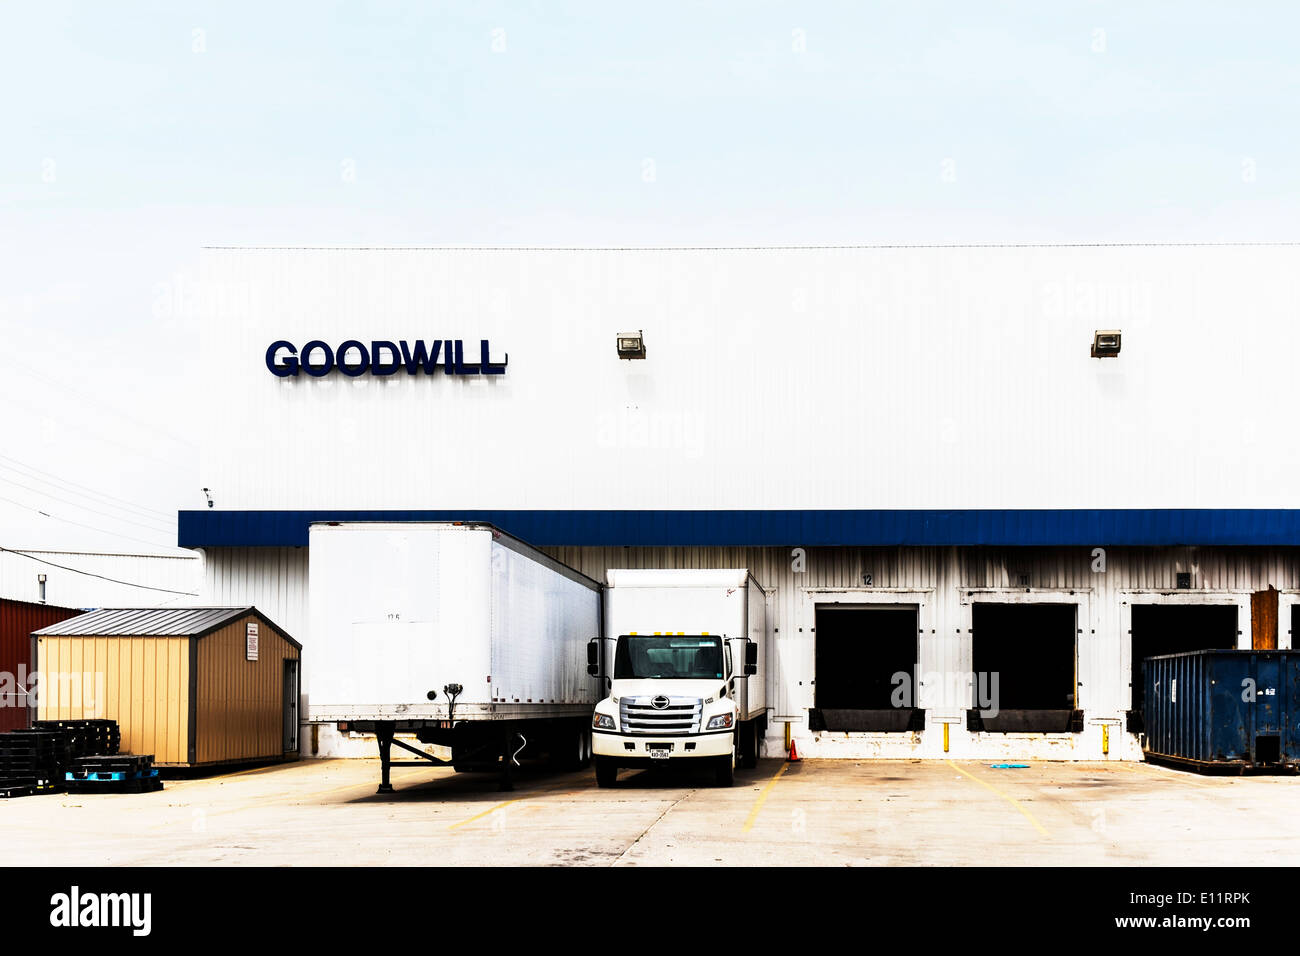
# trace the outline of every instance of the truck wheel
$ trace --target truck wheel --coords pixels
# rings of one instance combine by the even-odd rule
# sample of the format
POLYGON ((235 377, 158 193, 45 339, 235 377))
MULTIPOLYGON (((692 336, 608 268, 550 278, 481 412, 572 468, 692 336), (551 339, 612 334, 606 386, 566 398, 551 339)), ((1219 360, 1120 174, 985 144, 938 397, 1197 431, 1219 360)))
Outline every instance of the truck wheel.
POLYGON ((759 736, 758 721, 752 721, 745 724, 741 732, 743 743, 740 756, 740 766, 745 769, 752 769, 757 766, 759 747, 760 743, 759 736))
POLYGON ((581 750, 582 755, 580 764, 578 769, 582 770, 589 767, 592 759, 592 745, 591 732, 585 729, 580 732, 581 750))
POLYGON ((737 760, 737 742, 733 736, 733 744, 730 755, 719 758, 716 770, 715 784, 720 787, 731 787, 734 783, 737 760))
POLYGON ((580 771, 587 767, 589 759, 589 732, 580 728, 574 736, 571 747, 573 754, 569 769, 575 771, 580 771))
POLYGON ((588 746, 587 742, 588 734, 583 730, 557 733, 550 745, 550 764, 553 769, 560 771, 574 771, 584 769, 586 765, 588 746))
POLYGON ((618 766, 608 757, 594 756, 597 782, 599 787, 606 788, 615 786, 617 780, 618 766))

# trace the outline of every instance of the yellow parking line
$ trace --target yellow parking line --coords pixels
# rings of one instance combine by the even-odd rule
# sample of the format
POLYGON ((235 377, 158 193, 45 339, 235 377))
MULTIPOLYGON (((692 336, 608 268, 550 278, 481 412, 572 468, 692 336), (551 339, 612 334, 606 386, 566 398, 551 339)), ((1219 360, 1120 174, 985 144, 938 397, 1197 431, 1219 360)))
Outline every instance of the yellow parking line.
POLYGON ((1000 796, 1014 806, 1042 835, 1047 836, 1048 832, 1021 803, 1001 790, 958 766, 953 761, 949 760, 947 762, 951 767, 996 795, 1000 796))
POLYGON ((789 763, 783 763, 782 765, 760 792, 745 822, 742 832, 749 832, 753 826, 772 788, 780 777, 789 767, 789 763))
POLYGON ((449 825, 447 829, 455 829, 470 824, 512 804, 520 802, 525 798, 516 798, 498 804, 486 810, 468 818, 449 825))

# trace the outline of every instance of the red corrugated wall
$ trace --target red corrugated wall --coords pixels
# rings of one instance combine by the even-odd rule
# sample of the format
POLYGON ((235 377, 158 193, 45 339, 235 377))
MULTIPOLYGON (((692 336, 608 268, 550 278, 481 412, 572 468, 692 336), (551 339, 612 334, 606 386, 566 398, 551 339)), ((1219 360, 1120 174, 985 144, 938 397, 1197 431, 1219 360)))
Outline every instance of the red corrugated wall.
POLYGON ((30 634, 34 631, 78 615, 80 610, 12 600, 0 598, 0 732, 28 727, 28 715, 26 693, 28 683, 18 684, 20 672, 24 678, 29 678, 34 666, 31 656, 30 634))

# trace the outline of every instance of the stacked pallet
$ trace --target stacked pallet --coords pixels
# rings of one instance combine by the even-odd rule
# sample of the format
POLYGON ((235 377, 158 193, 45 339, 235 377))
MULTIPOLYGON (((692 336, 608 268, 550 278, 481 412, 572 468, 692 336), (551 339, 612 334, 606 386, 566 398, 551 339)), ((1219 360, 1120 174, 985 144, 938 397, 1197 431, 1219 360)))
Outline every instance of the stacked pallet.
POLYGON ((67 733, 73 757, 101 755, 113 755, 119 753, 121 737, 119 725, 116 720, 100 719, 85 719, 83 720, 56 720, 34 721, 34 727, 39 730, 56 731, 67 733))
MULTIPOLYGON (((118 757, 123 735, 116 721, 36 721, 32 730, 16 730, 0 735, 0 797, 25 796, 35 793, 53 793, 89 779, 96 783, 136 788, 135 792, 143 792, 142 780, 157 778, 157 770, 153 770, 153 757, 118 757), (81 762, 96 761, 122 761, 122 766, 91 767, 91 778, 86 778, 81 762)), ((157 786, 148 785, 153 790, 162 790, 161 780, 157 780, 157 786)))
POLYGON ((33 730, 15 730, 0 735, 0 797, 9 797, 56 791, 62 788, 66 766, 73 760, 68 737, 63 731, 33 730))
POLYGON ((136 793, 153 792, 164 789, 157 769, 153 767, 153 755, 117 755, 87 756, 73 759, 64 776, 64 782, 69 793, 136 793))

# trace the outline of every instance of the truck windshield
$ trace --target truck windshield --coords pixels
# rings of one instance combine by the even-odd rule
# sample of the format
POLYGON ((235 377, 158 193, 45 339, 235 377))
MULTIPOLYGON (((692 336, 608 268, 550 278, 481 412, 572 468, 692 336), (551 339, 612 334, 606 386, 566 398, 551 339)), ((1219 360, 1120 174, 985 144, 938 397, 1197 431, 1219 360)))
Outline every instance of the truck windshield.
POLYGON ((721 638, 709 636, 623 635, 617 639, 614 673, 614 679, 653 678, 704 679, 721 679, 723 675, 723 658, 721 638))

